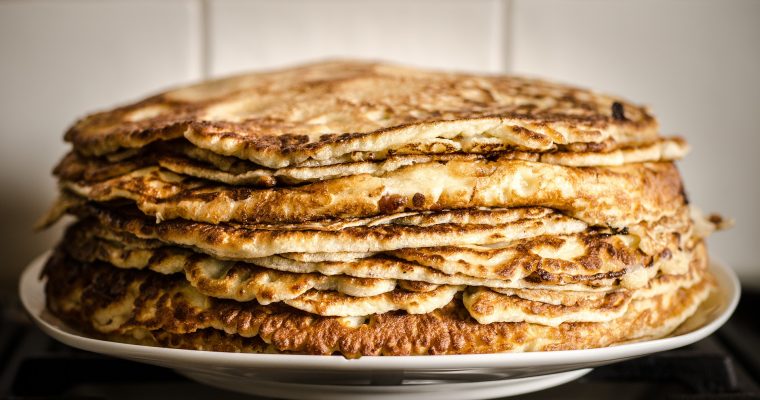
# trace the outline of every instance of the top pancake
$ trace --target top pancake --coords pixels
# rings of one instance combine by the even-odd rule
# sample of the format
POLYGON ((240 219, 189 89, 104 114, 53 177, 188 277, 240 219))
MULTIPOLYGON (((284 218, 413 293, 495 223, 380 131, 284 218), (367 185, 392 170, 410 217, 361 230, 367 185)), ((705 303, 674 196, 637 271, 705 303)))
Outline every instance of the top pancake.
POLYGON ((131 105, 91 115, 77 122, 66 134, 66 138, 84 155, 103 155, 127 148, 139 148, 153 142, 184 137, 198 147, 220 154, 239 157, 270 168, 278 168, 312 162, 323 163, 330 160, 345 162, 355 154, 368 158, 382 158, 393 152, 439 152, 442 147, 455 151, 483 153, 510 148, 534 151, 564 150, 595 151, 655 140, 658 133, 657 121, 642 107, 608 96, 564 85, 516 77, 455 74, 405 68, 385 64, 350 61, 331 61, 271 72, 250 74, 212 81, 163 93, 131 105))

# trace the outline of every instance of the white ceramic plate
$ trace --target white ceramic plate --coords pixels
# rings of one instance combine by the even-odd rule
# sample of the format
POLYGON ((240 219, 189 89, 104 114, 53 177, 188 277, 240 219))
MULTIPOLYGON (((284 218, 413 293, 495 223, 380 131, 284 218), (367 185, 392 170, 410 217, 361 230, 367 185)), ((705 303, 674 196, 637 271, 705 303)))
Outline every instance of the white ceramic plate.
POLYGON ((708 336, 725 323, 736 307, 740 294, 740 286, 734 272, 723 264, 713 261, 711 267, 718 281, 719 290, 706 301, 697 313, 683 324, 672 337, 597 349, 545 352, 466 355, 382 357, 367 357, 351 360, 338 356, 326 356, 226 353, 163 348, 117 343, 90 338, 67 326, 45 310, 44 284, 38 278, 47 254, 43 254, 32 262, 20 277, 20 295, 23 305, 41 329, 54 338, 68 345, 93 352, 171 368, 195 380, 225 389, 271 397, 311 399, 338 399, 379 398, 391 395, 397 400, 410 399, 434 393, 438 400, 491 398, 522 394, 569 382, 587 373, 594 367, 688 345, 708 336))

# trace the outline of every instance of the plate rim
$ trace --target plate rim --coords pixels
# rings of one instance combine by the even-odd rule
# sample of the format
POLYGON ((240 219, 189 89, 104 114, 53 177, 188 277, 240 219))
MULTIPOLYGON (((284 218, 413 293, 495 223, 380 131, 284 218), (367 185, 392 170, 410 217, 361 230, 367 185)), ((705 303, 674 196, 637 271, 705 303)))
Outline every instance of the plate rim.
POLYGON ((350 371, 367 370, 404 370, 510 368, 523 368, 547 366, 562 366, 602 364, 622 359, 631 358, 685 346, 707 337, 723 325, 733 313, 740 299, 741 289, 738 278, 733 270, 724 263, 714 258, 710 258, 710 267, 715 274, 720 289, 727 292, 721 295, 730 298, 718 316, 703 326, 681 335, 614 346, 590 349, 538 352, 411 356, 366 356, 355 359, 347 359, 341 356, 234 353, 166 348, 107 341, 67 332, 43 318, 40 314, 45 308, 43 299, 42 308, 35 306, 32 297, 36 294, 45 299, 43 283, 38 277, 46 259, 51 254, 50 250, 33 259, 23 271, 19 280, 19 297, 24 308, 38 327, 54 339, 76 348, 112 356, 147 362, 162 360, 173 363, 178 362, 224 365, 228 367, 325 369, 350 371))

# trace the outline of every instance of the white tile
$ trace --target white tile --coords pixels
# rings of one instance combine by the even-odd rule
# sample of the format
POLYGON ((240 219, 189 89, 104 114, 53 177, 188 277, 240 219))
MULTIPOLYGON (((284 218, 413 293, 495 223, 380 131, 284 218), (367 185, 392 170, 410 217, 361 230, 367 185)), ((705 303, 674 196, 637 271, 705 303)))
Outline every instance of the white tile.
POLYGON ((44 212, 54 198, 55 185, 49 173, 67 147, 62 141, 63 132, 75 119, 89 112, 136 99, 164 87, 199 78, 200 58, 197 47, 200 16, 198 3, 192 0, 142 1, 4 1, 0 2, 0 130, 3 142, 0 148, 0 187, 4 188, 0 207, 0 241, 3 245, 3 266, 0 270, 0 288, 13 288, 16 273, 36 253, 49 246, 57 236, 58 231, 35 235, 31 229, 35 219, 44 212))
POLYGON ((513 4, 512 63, 514 71, 544 76, 579 84, 614 93, 651 105, 661 122, 663 133, 684 135, 693 146, 692 153, 680 164, 693 202, 706 210, 717 211, 737 219, 734 230, 715 234, 710 241, 711 252, 735 267, 748 282, 760 287, 760 260, 755 254, 760 236, 760 158, 757 154, 760 141, 760 2, 749 0, 716 1, 636 0, 607 1, 587 0, 518 0, 513 4))
POLYGON ((408 64, 455 69, 497 71, 503 68, 505 59, 503 31, 507 8, 499 0, 375 0, 265 1, 209 0, 209 39, 210 71, 214 76, 249 69, 274 67, 329 57, 355 57, 391 60, 408 64))

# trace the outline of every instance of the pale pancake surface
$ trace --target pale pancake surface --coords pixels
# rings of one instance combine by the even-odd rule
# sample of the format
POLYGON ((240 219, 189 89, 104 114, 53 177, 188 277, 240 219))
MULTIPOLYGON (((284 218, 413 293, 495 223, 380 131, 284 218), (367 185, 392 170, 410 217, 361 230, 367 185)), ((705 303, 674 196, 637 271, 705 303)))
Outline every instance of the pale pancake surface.
POLYGON ((491 225, 480 223, 453 223, 447 221, 451 215, 467 218, 468 214, 480 214, 476 211, 460 210, 452 213, 443 212, 447 222, 428 225, 382 224, 371 226, 352 226, 335 230, 292 230, 260 229, 247 226, 219 225, 181 220, 171 220, 158 223, 138 213, 129 213, 110 209, 87 206, 76 211, 80 216, 97 218, 102 225, 116 231, 130 233, 142 239, 155 239, 182 246, 191 246, 197 250, 220 258, 237 259, 248 259, 295 252, 369 252, 384 251, 410 247, 422 247, 467 244, 497 243, 544 235, 577 233, 585 230, 587 225, 582 222, 548 210, 537 208, 511 209, 500 224, 491 225))
POLYGON ((440 161, 473 160, 496 157, 579 167, 608 166, 657 161, 670 161, 682 158, 688 151, 688 145, 681 138, 666 138, 652 142, 605 152, 583 152, 557 151, 549 153, 535 153, 523 151, 514 151, 483 154, 452 153, 448 154, 395 154, 378 161, 354 161, 330 165, 299 166, 276 169, 265 168, 249 162, 232 157, 218 155, 181 142, 168 142, 160 146, 156 145, 126 158, 100 157, 85 157, 75 152, 68 153, 53 171, 60 180, 79 182, 97 182, 129 173, 148 166, 159 166, 174 173, 228 184, 262 187, 293 185, 361 174, 379 176, 408 165, 440 161))
MULTIPOLYGON (((528 284, 513 280, 502 281, 494 280, 462 279, 462 274, 451 275, 428 273, 422 276, 409 274, 410 270, 424 268, 382 258, 367 258, 360 263, 365 268, 347 268, 348 275, 326 275, 309 271, 280 271, 289 269, 280 265, 271 265, 265 260, 251 260, 247 263, 220 260, 179 248, 162 246, 159 242, 128 237, 104 230, 93 223, 85 221, 70 227, 60 248, 79 262, 105 261, 110 266, 121 268, 148 269, 164 274, 182 273, 189 284, 204 295, 241 301, 257 300, 260 304, 282 301, 296 308, 320 315, 357 316, 403 309, 411 313, 424 313, 445 305, 468 283, 472 286, 494 287, 496 292, 521 299, 522 304, 549 303, 541 306, 576 306, 578 302, 601 301, 600 292, 585 293, 585 298, 579 301, 580 292, 567 299, 568 287, 560 286, 551 291, 546 289, 532 290, 526 289, 541 280, 542 274, 524 274, 528 284), (362 278, 346 276, 352 274, 362 275, 361 270, 384 270, 386 278, 362 278), (413 281, 421 277, 429 280, 413 281), (121 237, 121 241, 108 240, 121 237)), ((484 304, 488 303, 491 314, 497 304, 503 316, 505 306, 523 315, 524 311, 508 297, 498 302, 492 298, 500 296, 489 291, 472 289, 465 294, 465 304, 469 309, 472 304, 480 305, 476 319, 483 323, 489 318, 505 318, 484 316, 484 304)), ((647 269, 649 273, 642 283, 652 285, 650 279, 663 269, 660 264, 680 261, 688 265, 691 261, 691 255, 684 258, 676 257, 658 261, 647 269)), ((634 288, 626 284, 624 274, 620 288, 607 287, 608 295, 627 293, 634 288)), ((582 317, 592 321, 606 320, 610 317, 592 316, 595 310, 586 309, 582 317)), ((653 281, 658 283, 665 277, 672 288, 680 282, 664 274, 653 281)), ((563 309, 563 313, 546 322, 572 318, 563 309)), ((627 304, 621 304, 618 298, 618 315, 626 310, 627 304)), ((592 275, 590 281, 581 280, 584 284, 597 283, 592 275)), ((705 258, 697 253, 697 263, 705 258)), ((539 309, 536 305, 530 305, 531 310, 539 309)), ((531 322, 542 321, 533 316, 531 322)), ((622 275, 629 268, 623 266, 622 275)))
POLYGON ((94 201, 103 202, 122 198, 134 201, 141 211, 162 220, 180 218, 201 222, 282 223, 324 219, 366 217, 400 212, 485 207, 550 207, 591 224, 621 227, 645 220, 653 221, 670 214, 684 203, 681 178, 673 163, 647 163, 608 167, 577 168, 520 160, 498 159, 492 160, 433 162, 406 166, 379 176, 362 174, 287 188, 258 189, 210 184, 206 181, 188 178, 156 167, 149 167, 97 183, 61 181, 62 188, 94 201))
POLYGON ((236 76, 169 91, 115 110, 93 114, 79 121, 67 132, 66 137, 82 154, 101 155, 127 148, 138 148, 159 140, 185 138, 198 147, 220 154, 236 156, 270 168, 280 168, 308 161, 339 160, 354 153, 369 153, 378 159, 390 151, 440 151, 440 147, 457 151, 485 153, 511 147, 542 151, 573 144, 600 149, 657 139, 658 123, 645 108, 608 96, 570 86, 510 76, 457 74, 407 68, 385 64, 355 61, 329 61, 277 71, 236 76))

